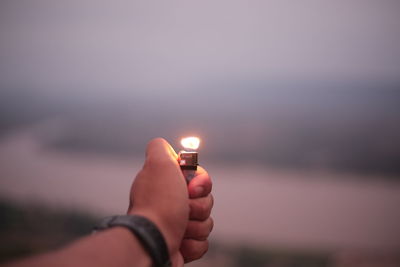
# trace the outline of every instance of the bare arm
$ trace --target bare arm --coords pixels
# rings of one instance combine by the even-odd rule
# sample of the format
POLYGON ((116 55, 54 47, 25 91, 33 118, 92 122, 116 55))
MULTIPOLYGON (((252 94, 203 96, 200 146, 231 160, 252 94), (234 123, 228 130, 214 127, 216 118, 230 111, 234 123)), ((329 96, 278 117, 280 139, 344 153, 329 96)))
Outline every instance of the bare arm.
POLYGON ((150 266, 151 260, 142 247, 140 243, 130 231, 121 227, 116 227, 81 239, 58 251, 52 252, 13 263, 7 266, 17 267, 32 266, 30 267, 55 266, 96 266, 100 267, 113 266, 129 267, 134 266, 150 266))
MULTIPOLYGON (((189 262, 201 258, 208 248, 207 238, 212 229, 212 221, 210 214, 213 203, 211 193, 211 181, 206 171, 200 168, 195 177, 188 186, 187 186, 177 161, 176 155, 171 146, 163 139, 158 138, 151 141, 147 148, 145 164, 132 185, 128 214, 145 216, 158 226, 166 241, 173 266, 183 266, 183 262, 189 262)), ((141 243, 129 230, 122 227, 115 227, 78 240, 66 247, 56 251, 11 263, 7 267, 19 267, 38 266, 42 267, 59 266, 86 266, 90 267, 115 266, 121 267, 128 266, 150 266, 152 262, 148 254, 143 248, 141 243)))

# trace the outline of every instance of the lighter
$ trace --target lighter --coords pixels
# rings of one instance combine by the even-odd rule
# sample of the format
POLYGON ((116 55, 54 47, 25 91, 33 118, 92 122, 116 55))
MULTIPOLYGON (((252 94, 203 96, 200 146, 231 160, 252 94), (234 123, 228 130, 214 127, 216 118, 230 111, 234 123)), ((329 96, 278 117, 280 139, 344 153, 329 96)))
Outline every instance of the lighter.
POLYGON ((181 143, 184 148, 184 150, 180 151, 178 155, 178 161, 184 176, 188 184, 194 177, 197 169, 198 163, 198 154, 196 150, 199 146, 200 142, 199 138, 195 137, 182 138, 181 143))

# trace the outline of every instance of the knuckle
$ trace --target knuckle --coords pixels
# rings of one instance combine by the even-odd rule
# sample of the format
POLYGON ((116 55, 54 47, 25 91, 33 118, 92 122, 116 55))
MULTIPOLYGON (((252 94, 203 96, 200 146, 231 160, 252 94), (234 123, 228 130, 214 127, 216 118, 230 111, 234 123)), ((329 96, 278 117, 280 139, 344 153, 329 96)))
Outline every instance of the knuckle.
POLYGON ((207 196, 201 204, 200 206, 201 214, 204 216, 201 216, 205 219, 209 217, 210 215, 213 203, 212 197, 210 196, 211 195, 207 196))
POLYGON ((209 195, 206 197, 195 199, 191 199, 189 203, 190 203, 190 218, 192 219, 201 220, 205 220, 210 216, 213 204, 213 199, 211 195, 209 195))
POLYGON ((205 178, 202 179, 203 186, 210 192, 211 192, 212 188, 212 183, 208 174, 207 175, 206 173, 205 178))
POLYGON ((183 242, 183 247, 181 247, 182 256, 183 256, 186 263, 199 259, 205 254, 208 250, 209 245, 207 240, 203 241, 198 241, 191 239, 185 239, 183 242))
POLYGON ((205 254, 206 254, 209 248, 209 244, 207 240, 203 241, 204 246, 203 244, 201 254, 200 258, 201 257, 205 254))
POLYGON ((202 215, 199 217, 203 217, 207 215, 208 207, 207 203, 205 202, 201 202, 200 204, 199 202, 198 209, 200 215, 202 215))
POLYGON ((199 233, 198 236, 197 235, 194 239, 198 240, 199 241, 203 241, 207 240, 208 236, 208 234, 203 233, 199 233))
POLYGON ((206 240, 209 234, 208 229, 209 229, 205 223, 201 222, 199 226, 196 231, 197 236, 196 239, 199 240, 206 240))
POLYGON ((191 254, 190 257, 192 260, 196 260, 201 258, 201 257, 205 255, 208 250, 208 242, 206 239, 205 241, 201 241, 201 243, 198 243, 198 245, 194 247, 190 254, 191 254))
POLYGON ((214 205, 214 196, 211 194, 209 194, 210 202, 210 208, 211 210, 214 205))
POLYGON ((212 184, 209 182, 205 182, 204 184, 205 192, 206 194, 210 194, 212 190, 212 184))
POLYGON ((212 217, 209 217, 208 220, 208 225, 209 223, 208 228, 208 233, 211 233, 214 227, 214 221, 212 217))
POLYGON ((203 241, 207 239, 210 233, 210 228, 211 228, 209 219, 208 219, 204 221, 189 221, 188 227, 186 232, 185 235, 186 238, 191 238, 199 241, 203 241))
POLYGON ((190 217, 191 219, 202 220, 206 218, 205 216, 205 212, 204 212, 206 208, 205 209, 205 204, 200 201, 192 201, 190 205, 190 217))

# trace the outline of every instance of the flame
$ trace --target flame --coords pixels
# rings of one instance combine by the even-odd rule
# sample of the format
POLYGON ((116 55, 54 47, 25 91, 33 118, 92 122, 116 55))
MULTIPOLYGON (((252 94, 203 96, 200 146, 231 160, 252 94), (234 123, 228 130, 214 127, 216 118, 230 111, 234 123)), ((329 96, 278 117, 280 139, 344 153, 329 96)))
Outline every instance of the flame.
POLYGON ((200 139, 196 137, 185 137, 187 138, 183 138, 181 141, 182 146, 186 149, 196 150, 199 146, 200 142, 200 139))

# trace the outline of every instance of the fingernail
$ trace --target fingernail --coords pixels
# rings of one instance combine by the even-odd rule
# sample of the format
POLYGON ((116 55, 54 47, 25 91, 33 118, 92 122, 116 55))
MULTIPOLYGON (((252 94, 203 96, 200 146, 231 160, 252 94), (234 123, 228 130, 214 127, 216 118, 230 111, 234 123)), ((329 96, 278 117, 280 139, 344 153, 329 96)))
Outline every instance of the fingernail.
POLYGON ((200 186, 198 186, 194 188, 194 196, 197 197, 201 196, 204 191, 204 188, 200 186))

